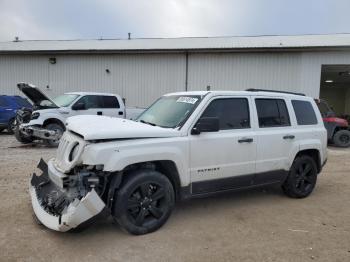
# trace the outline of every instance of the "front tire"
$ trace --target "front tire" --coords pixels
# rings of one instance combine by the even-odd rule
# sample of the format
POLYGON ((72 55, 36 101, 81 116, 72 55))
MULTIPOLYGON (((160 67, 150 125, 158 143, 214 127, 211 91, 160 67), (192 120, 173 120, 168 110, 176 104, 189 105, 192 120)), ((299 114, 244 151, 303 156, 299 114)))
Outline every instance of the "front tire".
POLYGON ((22 143, 22 144, 26 144, 31 143, 35 140, 30 136, 25 136, 20 130, 19 125, 16 125, 15 133, 15 137, 17 140, 18 141, 22 143))
POLYGON ((14 134, 16 129, 16 120, 17 119, 13 118, 8 122, 8 125, 7 130, 9 134, 14 134))
POLYGON ((156 171, 143 169, 134 172, 128 175, 124 184, 116 194, 116 199, 112 214, 116 221, 128 232, 135 235, 140 235, 153 232, 160 228, 167 220, 171 213, 175 203, 175 198, 173 186, 166 176, 156 171))
POLYGON ((47 124, 45 127, 46 129, 55 131, 59 134, 59 138, 54 140, 50 139, 44 140, 45 143, 50 147, 57 147, 59 144, 60 138, 62 135, 64 131, 64 129, 60 124, 54 123, 50 123, 52 124, 47 124))
POLYGON ((333 141, 336 146, 346 148, 346 147, 350 147, 350 131, 348 130, 339 130, 334 134, 333 141))
POLYGON ((313 158, 307 155, 303 155, 296 158, 293 163, 288 176, 282 187, 283 190, 286 195, 293 198, 305 198, 311 194, 316 184, 317 178, 317 167, 315 162, 313 158))

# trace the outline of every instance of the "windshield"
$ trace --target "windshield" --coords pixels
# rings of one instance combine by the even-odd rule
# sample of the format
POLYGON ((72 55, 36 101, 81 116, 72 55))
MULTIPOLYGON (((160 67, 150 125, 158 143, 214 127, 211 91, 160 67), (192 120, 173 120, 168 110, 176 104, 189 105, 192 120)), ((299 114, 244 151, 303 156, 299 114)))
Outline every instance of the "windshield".
POLYGON ((66 94, 59 96, 52 99, 53 102, 60 107, 66 107, 70 105, 78 96, 79 95, 71 94, 66 94))
POLYGON ((175 95, 173 96, 164 96, 159 99, 138 117, 137 121, 145 123, 152 125, 169 128, 173 128, 178 126, 182 124, 190 115, 199 103, 202 97, 198 96, 189 95, 187 96, 175 95))

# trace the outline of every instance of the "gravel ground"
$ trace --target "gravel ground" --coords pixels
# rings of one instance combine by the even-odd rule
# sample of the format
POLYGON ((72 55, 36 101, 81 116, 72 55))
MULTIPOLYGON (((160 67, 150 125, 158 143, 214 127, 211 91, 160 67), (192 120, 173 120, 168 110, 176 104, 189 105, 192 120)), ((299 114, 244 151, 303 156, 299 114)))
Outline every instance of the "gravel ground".
POLYGON ((28 193, 29 175, 36 170, 35 166, 41 157, 47 160, 55 155, 55 149, 47 149, 43 145, 27 146, 20 145, 12 136, 0 133, 0 190, 1 194, 0 205, 0 261, 181 261, 350 261, 350 150, 330 148, 328 162, 318 181, 317 187, 310 197, 300 200, 291 199, 284 196, 279 188, 267 188, 227 194, 211 198, 194 200, 179 203, 165 226, 155 233, 137 237, 129 235, 120 229, 110 218, 99 222, 81 233, 62 233, 51 231, 35 224, 32 218, 32 210, 28 193))

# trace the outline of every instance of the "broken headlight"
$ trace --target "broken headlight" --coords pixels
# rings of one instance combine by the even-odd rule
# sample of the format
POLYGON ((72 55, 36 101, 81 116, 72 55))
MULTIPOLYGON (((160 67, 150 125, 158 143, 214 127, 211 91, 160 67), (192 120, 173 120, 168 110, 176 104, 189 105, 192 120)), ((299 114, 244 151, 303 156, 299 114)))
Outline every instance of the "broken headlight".
POLYGON ((71 161, 75 160, 78 156, 79 151, 80 147, 80 145, 81 144, 77 143, 72 147, 69 157, 69 161, 71 161))
POLYGON ((34 120, 39 118, 40 114, 39 112, 36 112, 31 115, 31 120, 34 120))

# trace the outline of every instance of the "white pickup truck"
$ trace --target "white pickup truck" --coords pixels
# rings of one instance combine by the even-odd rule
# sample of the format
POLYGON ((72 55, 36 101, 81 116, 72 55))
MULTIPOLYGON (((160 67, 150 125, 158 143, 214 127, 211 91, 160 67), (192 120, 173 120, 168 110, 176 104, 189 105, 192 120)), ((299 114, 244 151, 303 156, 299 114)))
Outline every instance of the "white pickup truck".
POLYGON ((144 234, 157 230, 166 222, 177 200, 204 196, 220 192, 273 184, 280 184, 286 195, 295 198, 306 198, 315 188, 317 177, 327 160, 327 134, 319 111, 313 99, 304 95, 256 90, 238 92, 228 91, 188 92, 168 94, 162 97, 138 117, 136 121, 105 117, 89 116, 78 116, 67 119, 67 129, 62 138, 55 158, 46 163, 41 161, 38 166, 43 172, 40 176, 34 174, 31 180, 30 193, 34 212, 38 219, 48 228, 59 231, 67 231, 87 224, 100 214, 107 210, 122 227, 132 234, 144 234))
POLYGON ((51 99, 47 96, 38 88, 33 85, 25 83, 20 83, 16 86, 33 102, 34 110, 32 113, 25 110, 18 110, 16 118, 16 123, 17 127, 15 133, 17 140, 23 143, 28 143, 38 139, 43 140, 50 146, 57 146, 60 138, 65 130, 65 122, 68 117, 79 115, 100 115, 121 118, 134 119, 145 110, 141 108, 126 108, 122 99, 119 95, 105 93, 87 92, 70 92, 51 99))

